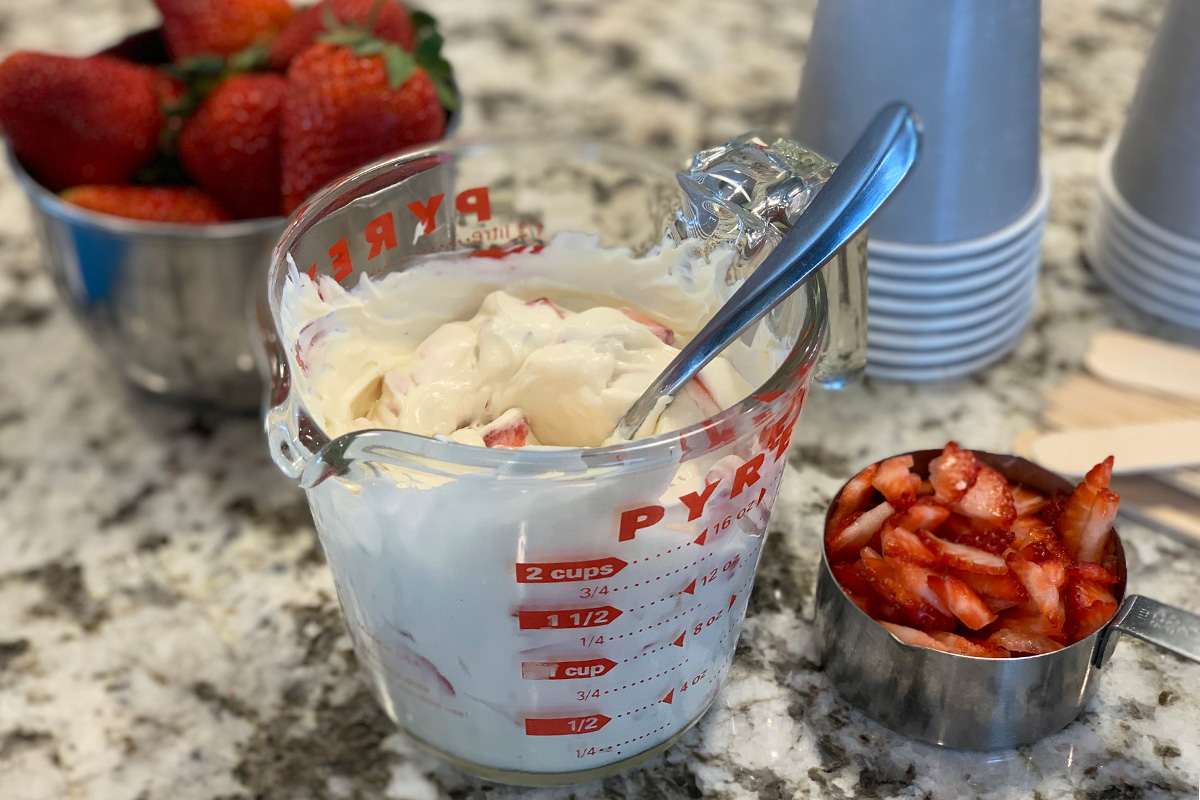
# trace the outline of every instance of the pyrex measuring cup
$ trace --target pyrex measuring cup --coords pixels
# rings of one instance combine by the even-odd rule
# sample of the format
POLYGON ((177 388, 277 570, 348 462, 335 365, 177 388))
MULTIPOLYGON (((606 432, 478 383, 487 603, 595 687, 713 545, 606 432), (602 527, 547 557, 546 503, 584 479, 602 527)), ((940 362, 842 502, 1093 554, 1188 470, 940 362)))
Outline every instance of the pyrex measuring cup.
MULTIPOLYGON (((272 388, 266 422, 275 462, 305 488, 359 659, 384 709, 402 728, 456 766, 491 780, 529 784, 569 783, 613 774, 666 748, 696 722, 713 700, 731 661, 793 430, 828 330, 826 289, 818 280, 797 291, 747 334, 768 337, 784 355, 743 402, 686 429, 626 444, 590 449, 500 450, 379 429, 329 439, 316 422, 281 302, 286 281, 327 274, 347 285, 359 276, 405 269, 417 253, 475 249, 490 268, 515 249, 540 244, 562 230, 599 233, 603 244, 645 251, 667 235, 733 242, 738 251, 727 281, 753 269, 823 180, 831 165, 789 143, 745 143, 730 148, 733 160, 702 153, 688 178, 635 154, 603 146, 561 143, 447 145, 403 155, 361 171, 322 193, 292 221, 276 253, 270 279, 270 319, 263 319, 272 388)), ((831 382, 844 380, 855 354, 845 347, 831 382)), ((861 239, 845 258, 844 271, 862 270, 861 239)))

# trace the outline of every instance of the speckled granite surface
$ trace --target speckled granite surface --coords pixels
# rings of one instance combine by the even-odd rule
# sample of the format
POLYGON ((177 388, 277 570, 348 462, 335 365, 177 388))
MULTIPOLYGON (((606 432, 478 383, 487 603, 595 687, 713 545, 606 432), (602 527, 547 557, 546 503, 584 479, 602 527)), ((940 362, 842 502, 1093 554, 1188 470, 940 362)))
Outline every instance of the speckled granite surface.
MULTIPOLYGON (((1039 390, 1078 364, 1087 334, 1112 323, 1146 331, 1156 326, 1105 296, 1079 260, 1079 239, 1098 149, 1121 119, 1162 6, 1158 0, 1054 0, 1046 4, 1044 133, 1054 193, 1036 325, 1014 357, 977 379, 917 388, 869 382, 840 396, 815 396, 804 414, 731 679, 712 712, 667 755, 618 778, 570 789, 526 791, 484 785, 438 763, 393 730, 360 681, 303 498, 270 465, 255 421, 206 419, 132 398, 73 325, 39 270, 22 199, 5 171, 0 178, 0 783, 4 799, 193 800, 245 798, 628 797, 1030 798, 1196 798, 1200 763, 1200 667, 1136 643, 1122 643, 1098 696, 1081 721, 1036 745, 989 755, 944 752, 897 738, 840 701, 812 662, 809 639, 819 514, 832 491, 863 462, 897 451, 941 444, 950 436, 977 447, 1002 449, 1039 411, 1039 390)), ((492 129, 579 130, 641 144, 678 157, 753 126, 786 127, 810 25, 813 0, 642 2, 638 0, 436 0, 468 100, 464 134, 492 129)), ((147 0, 2 0, 0 45, 86 53, 154 20, 147 0)), ((1126 523, 1132 589, 1200 612, 1200 552, 1126 523)))

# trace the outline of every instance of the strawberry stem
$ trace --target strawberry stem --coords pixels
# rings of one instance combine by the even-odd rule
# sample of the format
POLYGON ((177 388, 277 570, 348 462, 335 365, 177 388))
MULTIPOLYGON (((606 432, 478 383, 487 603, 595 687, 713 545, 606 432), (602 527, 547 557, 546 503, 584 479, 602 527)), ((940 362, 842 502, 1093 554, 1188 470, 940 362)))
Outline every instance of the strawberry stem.
POLYGON ((365 30, 370 33, 374 31, 375 26, 383 5, 388 0, 374 0, 374 1, 364 20, 365 30))

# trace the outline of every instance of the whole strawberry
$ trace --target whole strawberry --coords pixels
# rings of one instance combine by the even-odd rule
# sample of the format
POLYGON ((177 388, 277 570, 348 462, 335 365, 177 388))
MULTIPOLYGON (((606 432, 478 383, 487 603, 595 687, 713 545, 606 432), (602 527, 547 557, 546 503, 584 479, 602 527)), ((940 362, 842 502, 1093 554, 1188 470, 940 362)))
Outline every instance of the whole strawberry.
POLYGON ((163 17, 162 29, 169 55, 175 60, 203 54, 231 55, 253 45, 268 45, 293 17, 295 12, 287 0, 154 0, 163 17))
MULTIPOLYGON (((354 23, 365 26, 371 13, 375 0, 324 0, 302 11, 280 32, 270 50, 269 64, 273 70, 286 71, 292 60, 315 42, 331 25, 354 23)), ((377 11, 372 30, 374 37, 395 43, 410 53, 414 48, 416 39, 411 11, 397 0, 384 0, 377 11)))
POLYGON ((283 210, 288 215, 320 187, 345 173, 408 146, 435 140, 443 135, 446 119, 438 89, 425 68, 415 65, 411 57, 394 45, 382 53, 369 44, 366 48, 376 54, 361 55, 362 48, 325 42, 312 46, 295 59, 289 69, 281 130, 283 210))
POLYGON ((72 58, 18 51, 0 63, 0 125, 19 159, 43 185, 54 191, 84 183, 120 183, 129 181, 135 172, 154 156, 163 120, 156 93, 158 78, 153 70, 109 57, 72 58))
POLYGON ((95 211, 112 215, 148 221, 190 224, 206 224, 228 221, 231 217, 215 200, 200 190, 192 187, 155 187, 124 185, 116 186, 77 186, 61 193, 62 198, 69 203, 95 211))
POLYGON ((270 74, 239 75, 228 79, 212 92, 183 127, 178 143, 178 153, 185 169, 198 185, 212 195, 239 218, 251 218, 278 215, 281 206, 280 119, 287 82, 282 76, 270 74))

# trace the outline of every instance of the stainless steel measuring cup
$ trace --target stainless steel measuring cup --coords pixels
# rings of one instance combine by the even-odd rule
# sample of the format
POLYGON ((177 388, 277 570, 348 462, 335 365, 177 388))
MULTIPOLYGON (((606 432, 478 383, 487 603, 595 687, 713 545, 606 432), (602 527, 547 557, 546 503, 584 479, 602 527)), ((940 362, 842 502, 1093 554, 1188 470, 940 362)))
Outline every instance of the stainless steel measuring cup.
MULTIPOLYGON (((1112 621, 1089 636, 1061 650, 1039 655, 1001 659, 975 658, 902 643, 848 599, 833 576, 823 545, 819 571, 814 635, 825 672, 844 697, 870 717, 900 734, 936 745, 969 750, 998 750, 1032 742, 1064 728, 1082 712, 1097 690, 1120 633, 1138 638, 1200 663, 1200 617, 1139 595, 1126 595, 1126 560, 1119 536, 1116 543, 1118 581, 1112 594, 1122 603, 1112 621)), ((1017 456, 976 453, 982 460, 1007 478, 1048 494, 1074 488, 1067 480, 1017 456)), ((942 452, 938 450, 913 451, 914 471, 927 475, 929 462, 942 452)))

